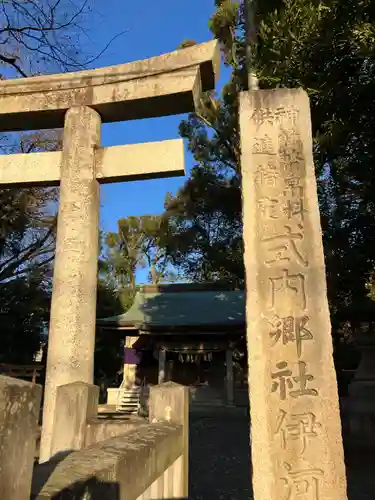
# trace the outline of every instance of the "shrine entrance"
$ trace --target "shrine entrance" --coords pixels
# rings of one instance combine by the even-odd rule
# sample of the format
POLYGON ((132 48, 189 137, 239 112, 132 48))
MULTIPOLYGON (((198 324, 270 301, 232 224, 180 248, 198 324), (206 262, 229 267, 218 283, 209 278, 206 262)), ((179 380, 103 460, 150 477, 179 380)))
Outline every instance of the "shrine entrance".
MULTIPOLYGON (((216 284, 142 285, 131 308, 122 315, 98 321, 98 328, 115 331, 124 337, 124 363, 122 387, 129 390, 142 384, 152 385, 171 381, 190 387, 191 405, 218 405, 231 406, 248 404, 247 385, 243 382, 247 378, 245 330, 245 299, 243 290, 232 290, 216 284)), ((108 391, 107 405, 113 404, 117 397, 117 387, 110 387, 108 391)))
MULTIPOLYGON (((158 347, 159 351, 165 351, 165 376, 164 381, 172 381, 189 387, 190 391, 192 404, 214 404, 221 405, 225 404, 234 405, 234 388, 233 363, 226 364, 226 351, 230 348, 227 342, 223 341, 222 343, 206 342, 194 343, 183 340, 179 342, 173 341, 161 342, 158 347)), ((159 369, 159 373, 163 371, 162 365, 159 369)))

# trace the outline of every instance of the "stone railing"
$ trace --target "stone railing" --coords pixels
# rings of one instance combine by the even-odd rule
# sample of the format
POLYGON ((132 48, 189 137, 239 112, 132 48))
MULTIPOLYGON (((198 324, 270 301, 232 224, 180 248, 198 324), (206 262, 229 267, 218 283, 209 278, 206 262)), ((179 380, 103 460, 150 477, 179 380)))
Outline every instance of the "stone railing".
POLYGON ((101 442, 79 451, 73 452, 60 460, 56 459, 36 467, 31 496, 32 500, 59 499, 85 499, 132 500, 185 498, 181 482, 183 475, 183 425, 170 423, 143 424, 127 434, 101 442))
MULTIPOLYGON (((131 428, 125 425, 122 434, 119 422, 114 430, 107 432, 101 428, 100 436, 115 435, 86 447, 82 437, 93 422, 84 424, 75 415, 78 405, 70 405, 71 429, 66 425, 67 438, 54 439, 55 449, 60 448, 50 461, 33 467, 41 388, 37 385, 7 377, 0 377, 0 435, 2 440, 0 448, 0 500, 69 500, 92 500, 96 499, 105 500, 182 499, 188 497, 188 389, 173 383, 168 383, 153 387, 150 394, 150 419, 131 428), (74 441, 76 430, 79 438, 74 441), (63 447, 68 443, 70 447, 63 447)), ((77 385, 73 389, 84 408, 90 392, 77 385)), ((61 422, 64 422, 64 412, 68 414, 67 408, 61 408, 61 422)), ((109 427, 113 427, 113 422, 108 422, 109 427)))
POLYGON ((0 500, 28 500, 30 495, 30 489, 32 477, 37 432, 42 390, 41 386, 11 377, 0 376, 0 500))

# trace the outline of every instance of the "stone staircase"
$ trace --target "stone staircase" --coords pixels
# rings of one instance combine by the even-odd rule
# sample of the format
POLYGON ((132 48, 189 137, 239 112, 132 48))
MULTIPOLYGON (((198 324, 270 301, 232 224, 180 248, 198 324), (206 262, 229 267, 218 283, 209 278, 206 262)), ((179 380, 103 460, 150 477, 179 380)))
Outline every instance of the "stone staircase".
POLYGON ((126 413, 133 414, 138 414, 140 406, 141 387, 136 386, 131 387, 133 388, 127 389, 120 387, 118 394, 116 408, 116 412, 126 413))

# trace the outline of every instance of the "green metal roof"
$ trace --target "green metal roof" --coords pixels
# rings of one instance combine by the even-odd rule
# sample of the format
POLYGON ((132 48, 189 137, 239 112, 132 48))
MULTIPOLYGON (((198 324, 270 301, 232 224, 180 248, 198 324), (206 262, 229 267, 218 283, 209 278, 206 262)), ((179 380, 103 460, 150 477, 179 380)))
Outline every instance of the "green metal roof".
POLYGON ((148 291, 146 287, 137 292, 133 305, 127 312, 121 315, 102 319, 97 321, 98 326, 117 327, 132 327, 146 330, 156 328, 177 329, 187 327, 230 327, 237 328, 245 326, 245 292, 238 290, 210 290, 194 291, 190 290, 182 291, 148 291))

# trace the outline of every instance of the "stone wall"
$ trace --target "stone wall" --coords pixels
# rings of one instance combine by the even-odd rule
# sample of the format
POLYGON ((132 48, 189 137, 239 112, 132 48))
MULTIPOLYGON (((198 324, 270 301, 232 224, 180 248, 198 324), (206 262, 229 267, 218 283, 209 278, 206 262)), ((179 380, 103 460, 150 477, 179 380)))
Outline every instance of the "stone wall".
POLYGON ((114 437, 126 434, 136 428, 140 424, 133 420, 125 421, 121 419, 106 420, 97 418, 92 420, 88 422, 86 428, 85 443, 85 447, 87 447, 114 437))
MULTIPOLYGON (((183 448, 183 425, 167 423, 144 424, 126 435, 119 436, 96 444, 82 450, 63 455, 61 460, 57 457, 49 462, 36 467, 33 482, 31 500, 44 500, 51 499, 58 500, 74 498, 76 500, 87 498, 99 498, 99 494, 107 500, 117 500, 124 498, 136 500, 176 462, 182 454, 183 448)), ((176 472, 168 476, 168 488, 173 489, 178 487, 179 475, 178 464, 176 464, 176 472)))
MULTIPOLYGON (((189 406, 188 389, 173 383, 167 383, 150 389, 150 423, 125 422, 117 419, 107 420, 100 418, 92 418, 85 422, 85 447, 77 450, 67 447, 56 453, 50 461, 37 465, 34 470, 31 499, 36 500, 78 500, 83 499, 129 500, 186 498, 188 493, 188 412, 189 406)), ((90 391, 85 390, 85 385, 69 384, 63 391, 75 412, 86 415, 87 409, 77 411, 76 396, 82 401, 82 395, 90 391)), ((79 433, 82 442, 81 426, 72 425, 79 433)), ((73 423, 82 421, 81 415, 73 419, 73 423)), ((66 417, 62 421, 66 426, 66 417)), ((16 500, 29 500, 23 498, 16 500)))
POLYGON ((10 377, 0 376, 0 500, 27 500, 29 497, 33 463, 35 454, 36 440, 39 412, 42 390, 41 386, 10 377))

